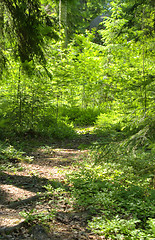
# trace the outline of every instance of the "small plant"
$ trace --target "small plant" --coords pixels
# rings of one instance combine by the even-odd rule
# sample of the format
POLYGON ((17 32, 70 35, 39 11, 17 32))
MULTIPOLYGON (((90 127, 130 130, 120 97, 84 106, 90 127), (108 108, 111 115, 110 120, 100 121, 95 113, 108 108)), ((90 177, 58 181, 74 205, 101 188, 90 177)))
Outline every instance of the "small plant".
POLYGON ((68 176, 72 190, 72 194, 75 200, 75 207, 87 210, 93 215, 98 215, 99 217, 93 218, 93 220, 89 222, 89 226, 92 231, 96 233, 104 236, 108 239, 132 239, 134 240, 139 239, 143 240, 148 239, 152 240, 154 235, 154 218, 155 192, 152 179, 154 178, 154 158, 152 152, 145 152, 140 148, 135 151, 127 151, 126 147, 114 142, 108 144, 110 146, 104 145, 103 141, 103 145, 93 150, 87 159, 81 163, 79 172, 71 172, 68 176), (105 146, 109 147, 107 150, 105 146))
POLYGON ((150 217, 148 221, 147 222, 147 223, 149 227, 148 226, 148 230, 154 237, 155 235, 155 219, 151 218, 150 217))
POLYGON ((150 239, 152 238, 148 238, 148 233, 144 233, 146 232, 144 231, 136 228, 137 224, 141 221, 133 218, 131 219, 122 219, 118 216, 114 217, 116 218, 110 219, 106 219, 102 217, 98 217, 94 218, 93 219, 92 221, 88 223, 89 229, 90 229, 94 232, 99 234, 100 235, 104 235, 106 239, 128 239, 132 240, 141 239, 150 239))
POLYGON ((9 163, 5 162, 7 163, 2 163, 4 164, 0 165, 0 170, 3 171, 10 171, 15 173, 21 171, 25 170, 24 169, 24 167, 19 164, 20 163, 16 164, 11 162, 9 163))
POLYGON ((20 212, 20 215, 24 218, 27 223, 39 223, 44 224, 46 225, 48 221, 50 221, 54 219, 55 215, 55 210, 53 210, 49 212, 39 212, 38 214, 37 210, 33 209, 29 212, 24 211, 20 212))
POLYGON ((0 158, 5 159, 3 160, 17 161, 15 160, 20 161, 24 161, 31 162, 33 161, 33 157, 31 156, 26 156, 25 153, 15 149, 14 147, 10 145, 10 146, 2 148, 0 151, 0 158))

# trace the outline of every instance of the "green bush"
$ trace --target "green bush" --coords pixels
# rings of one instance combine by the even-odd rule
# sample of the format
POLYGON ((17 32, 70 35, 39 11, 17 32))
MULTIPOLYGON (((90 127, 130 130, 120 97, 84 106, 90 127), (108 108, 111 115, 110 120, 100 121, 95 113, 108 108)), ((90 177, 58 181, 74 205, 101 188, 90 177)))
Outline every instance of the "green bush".
POLYGON ((83 126, 87 126, 94 125, 95 120, 96 122, 97 117, 100 113, 101 112, 97 109, 88 108, 84 109, 79 107, 72 107, 64 106, 60 108, 60 118, 67 118, 71 122, 72 122, 76 125, 83 126))
POLYGON ((110 113, 101 113, 97 118, 95 125, 98 129, 104 130, 107 129, 114 129, 118 131, 120 131, 122 126, 121 124, 122 120, 122 115, 118 113, 115 113, 115 115, 110 113))
POLYGON ((56 124, 51 126, 48 128, 48 132, 49 136, 53 137, 52 138, 61 140, 62 138, 62 140, 68 138, 66 139, 71 139, 76 136, 76 135, 75 131, 72 125, 70 124, 66 124, 68 123, 59 120, 56 124))
POLYGON ((65 120, 55 119, 57 118, 49 114, 44 115, 46 116, 41 116, 38 120, 38 122, 35 122, 33 126, 30 127, 30 125, 21 125, 23 126, 15 125, 13 126, 8 123, 7 124, 3 129, 0 128, 0 132, 2 131, 3 135, 3 139, 7 138, 8 137, 9 139, 18 138, 31 138, 46 137, 54 139, 62 139, 68 138, 72 139, 76 134, 72 124, 71 123, 67 123, 65 120))
POLYGON ((10 161, 26 161, 30 162, 33 161, 33 157, 25 155, 25 152, 23 152, 14 148, 14 146, 7 146, 3 144, 1 144, 0 147, 0 159, 2 163, 10 161))

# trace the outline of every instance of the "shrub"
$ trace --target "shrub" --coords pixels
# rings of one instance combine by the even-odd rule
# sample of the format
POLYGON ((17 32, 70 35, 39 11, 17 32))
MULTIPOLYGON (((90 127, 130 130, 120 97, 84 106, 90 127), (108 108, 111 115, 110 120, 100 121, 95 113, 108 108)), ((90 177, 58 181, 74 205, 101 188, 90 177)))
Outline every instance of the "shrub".
POLYGON ((72 122, 77 125, 82 126, 88 126, 93 125, 96 120, 98 115, 99 115, 100 111, 97 109, 89 108, 85 109, 78 107, 72 107, 64 106, 60 108, 60 118, 65 118, 67 117, 70 122, 72 122))

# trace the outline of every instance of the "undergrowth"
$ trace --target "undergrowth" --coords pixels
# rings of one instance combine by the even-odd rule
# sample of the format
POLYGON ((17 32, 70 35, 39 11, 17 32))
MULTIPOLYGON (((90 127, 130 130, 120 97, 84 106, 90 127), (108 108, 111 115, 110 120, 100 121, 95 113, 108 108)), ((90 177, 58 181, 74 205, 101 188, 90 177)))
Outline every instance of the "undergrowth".
POLYGON ((33 161, 33 157, 31 156, 27 156, 26 153, 16 149, 17 148, 13 148, 15 147, 11 145, 7 146, 9 145, 0 144, 0 161, 13 161, 11 162, 20 161, 25 161, 29 162, 33 161))
POLYGON ((0 145, 0 171, 4 171, 8 170, 14 172, 19 171, 23 171, 23 168, 20 163, 24 161, 27 162, 32 162, 33 160, 33 156, 30 156, 26 155, 26 153, 20 150, 17 150, 14 146, 6 144, 5 142, 5 144, 1 142, 0 145))
MULTIPOLYGON (((154 216, 155 210, 155 132, 155 120, 153 116, 142 118, 128 119, 122 115, 115 115, 115 117, 111 115, 101 114, 98 118, 95 125, 94 132, 91 128, 92 133, 97 135, 99 140, 94 143, 88 156, 80 162, 77 171, 73 171, 67 175, 65 182, 69 187, 66 191, 70 191, 73 200, 74 209, 88 211, 90 216, 88 223, 88 229, 95 233, 104 237, 104 239, 141 240, 151 240, 155 239, 155 220, 154 216)), ((61 139, 74 136, 74 130, 71 125, 60 121, 54 128, 47 123, 48 133, 56 138, 61 139)), ((20 160, 24 157, 24 153, 17 151, 14 147, 10 146, 5 147, 1 145, 0 150, 0 159, 16 159, 20 160)), ((24 215, 28 221, 33 220, 46 222, 48 216, 31 213, 24 215)), ((47 188, 48 192, 53 192, 53 187, 51 183, 47 188)), ((78 134, 82 134, 83 130, 78 134)))
POLYGON ((105 239, 151 239, 149 240, 155 239, 155 220, 154 216, 155 210, 155 162, 154 125, 155 121, 150 123, 147 118, 142 120, 137 127, 130 123, 128 126, 123 123, 123 119, 117 118, 119 119, 112 123, 111 119, 104 117, 101 125, 101 117, 98 122, 98 128, 96 131, 103 139, 98 142, 94 143, 92 150, 87 158, 81 164, 79 170, 68 175, 68 180, 71 186, 73 196, 75 200, 75 208, 79 208, 82 210, 88 210, 92 216, 91 220, 88 223, 88 228, 94 232, 105 237, 105 239))
POLYGON ((71 107, 63 105, 59 110, 59 114, 61 119, 66 119, 69 121, 67 122, 72 122, 76 125, 81 126, 89 126, 94 124, 96 120, 100 113, 100 110, 97 108, 82 108, 74 106, 71 107))
POLYGON ((58 118, 48 115, 40 119, 32 125, 28 125, 25 123, 20 124, 12 121, 13 122, 9 122, 4 126, 2 128, 0 123, 0 139, 1 141, 5 141, 7 139, 16 141, 18 138, 21 142, 21 140, 30 139, 41 138, 53 140, 58 140, 71 139, 77 136, 72 123, 68 123, 65 119, 62 119, 58 118))

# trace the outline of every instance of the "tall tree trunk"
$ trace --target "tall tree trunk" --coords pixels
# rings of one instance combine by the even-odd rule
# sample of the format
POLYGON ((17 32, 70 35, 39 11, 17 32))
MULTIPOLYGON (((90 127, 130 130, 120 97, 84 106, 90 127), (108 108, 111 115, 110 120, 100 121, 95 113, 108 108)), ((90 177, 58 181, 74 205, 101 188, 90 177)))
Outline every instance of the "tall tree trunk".
POLYGON ((4 6, 2 2, 0 2, 0 80, 2 77, 2 75, 5 64, 5 60, 3 52, 4 50, 4 39, 3 35, 4 23, 4 6))
POLYGON ((19 65, 19 74, 18 83, 17 96, 17 100, 19 108, 18 118, 19 120, 19 124, 20 128, 22 125, 22 96, 21 81, 21 68, 19 65))
MULTIPOLYGON (((142 63, 143 61, 142 66, 142 77, 144 85, 144 116, 146 116, 147 108, 147 93, 146 84, 145 69, 145 43, 144 39, 142 41, 142 63)), ((144 22, 145 16, 145 11, 143 7, 142 23, 142 31, 144 32, 144 28, 146 27, 144 23, 146 22, 144 22)), ((143 33, 143 38, 144 38, 145 34, 143 33)))
POLYGON ((67 7, 68 3, 67 0, 59 0, 59 25, 60 33, 63 27, 64 31, 64 35, 62 47, 65 48, 67 47, 68 40, 67 31, 67 25, 68 27, 67 20, 67 7))

